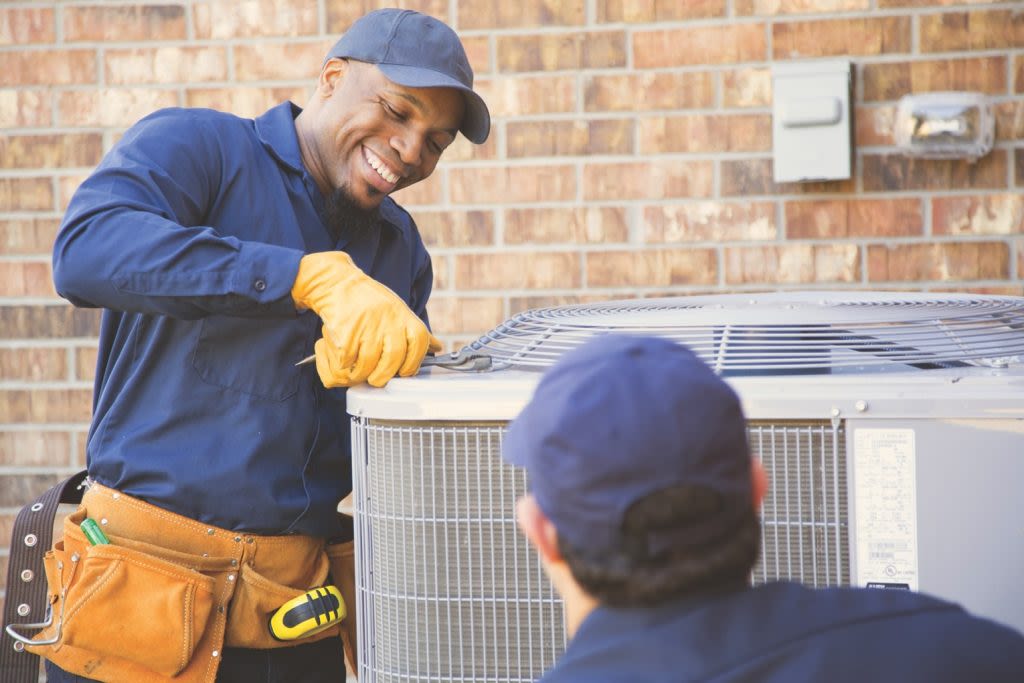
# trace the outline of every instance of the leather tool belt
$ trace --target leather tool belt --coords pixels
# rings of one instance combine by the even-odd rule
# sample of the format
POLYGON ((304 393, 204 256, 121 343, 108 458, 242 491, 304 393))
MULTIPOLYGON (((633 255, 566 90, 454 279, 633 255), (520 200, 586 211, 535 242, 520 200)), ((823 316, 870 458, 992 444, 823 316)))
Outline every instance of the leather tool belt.
MULTIPOLYGON (((227 530, 180 516, 93 482, 82 496, 81 505, 63 521, 63 535, 43 557, 51 623, 33 637, 27 650, 50 660, 68 672, 105 681, 143 683, 169 681, 193 683, 214 681, 223 647, 277 648, 315 641, 340 634, 337 626, 298 641, 278 642, 269 633, 266 620, 281 605, 310 588, 326 583, 331 569, 346 601, 354 599, 351 543, 326 546, 323 539, 299 535, 265 536, 227 530), (78 525, 87 517, 96 521, 111 543, 92 546, 78 525)), ((354 655, 354 644, 346 639, 346 654, 354 655)), ((354 631, 354 617, 346 627, 354 631)))

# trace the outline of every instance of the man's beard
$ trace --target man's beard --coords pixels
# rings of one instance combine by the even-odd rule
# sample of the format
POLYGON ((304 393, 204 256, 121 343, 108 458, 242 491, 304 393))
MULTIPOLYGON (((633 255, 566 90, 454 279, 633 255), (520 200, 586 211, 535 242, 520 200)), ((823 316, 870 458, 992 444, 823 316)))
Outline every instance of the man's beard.
POLYGON ((350 239, 354 239, 362 235, 365 231, 376 229, 381 218, 379 208, 364 209, 357 205, 349 196, 344 188, 337 188, 327 197, 323 214, 323 220, 336 243, 342 235, 347 235, 350 239))

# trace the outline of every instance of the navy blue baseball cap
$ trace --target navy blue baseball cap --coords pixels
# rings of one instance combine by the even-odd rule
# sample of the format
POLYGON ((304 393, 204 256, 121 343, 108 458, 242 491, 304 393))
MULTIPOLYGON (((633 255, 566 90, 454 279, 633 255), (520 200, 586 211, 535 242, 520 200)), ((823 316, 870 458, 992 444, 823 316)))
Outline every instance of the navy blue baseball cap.
MULTIPOLYGON (((735 392, 687 347, 663 338, 610 333, 592 340, 563 356, 541 379, 530 402, 510 424, 502 445, 505 460, 527 470, 530 491, 563 540, 584 551, 610 551, 623 547, 622 522, 627 509, 638 500, 661 489, 692 484, 710 488, 723 496, 724 511, 752 510, 751 463, 742 408, 735 392)), ((727 519, 689 520, 683 528, 659 530, 656 552, 670 547, 696 547, 719 535, 727 519)))
POLYGON ((488 109, 482 98, 472 90, 474 76, 461 41, 451 28, 437 19, 414 11, 389 8, 370 12, 354 22, 329 52, 326 58, 348 58, 377 65, 388 79, 400 85, 419 88, 448 87, 461 91, 465 102, 465 109, 460 130, 472 143, 481 144, 488 138, 490 127, 490 117, 488 109))

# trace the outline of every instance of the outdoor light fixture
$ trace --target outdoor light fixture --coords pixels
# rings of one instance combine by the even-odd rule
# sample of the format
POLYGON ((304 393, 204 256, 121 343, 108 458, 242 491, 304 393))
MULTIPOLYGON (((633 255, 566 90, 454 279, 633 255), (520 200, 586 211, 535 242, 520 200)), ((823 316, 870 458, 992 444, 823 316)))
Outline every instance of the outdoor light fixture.
POLYGON ((909 156, 936 158, 966 158, 973 162, 985 155, 991 150, 994 138, 994 118, 991 105, 983 94, 970 92, 935 92, 922 94, 906 95, 899 101, 895 121, 895 141, 903 153, 909 156))

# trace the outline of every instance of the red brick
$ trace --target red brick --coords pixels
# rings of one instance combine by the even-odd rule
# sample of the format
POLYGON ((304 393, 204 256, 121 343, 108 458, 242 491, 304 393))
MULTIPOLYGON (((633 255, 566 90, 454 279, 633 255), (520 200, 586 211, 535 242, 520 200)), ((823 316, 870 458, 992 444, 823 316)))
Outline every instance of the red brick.
POLYGON ((1024 149, 1014 149, 1014 182, 1015 186, 1024 185, 1024 149))
POLYGON ((772 101, 772 82, 770 69, 753 67, 724 72, 723 77, 723 107, 730 108, 763 107, 771 106, 772 101))
POLYGON ((878 0, 878 5, 879 9, 918 7, 919 8, 933 8, 939 6, 982 4, 989 3, 991 0, 878 0))
POLYGON ((856 106, 854 117, 855 139, 855 147, 882 145, 893 145, 896 107, 892 105, 866 106, 856 106))
POLYGON ((950 52, 955 51, 1005 49, 1024 46, 1024 15, 1018 10, 1008 9, 938 14, 925 14, 920 17, 920 52, 950 52))
POLYGON ((105 81, 112 85, 165 83, 191 83, 205 81, 223 81, 228 77, 226 48, 216 46, 190 47, 176 47, 166 46, 153 48, 111 49, 105 51, 104 59, 105 81))
POLYGON ((443 183, 443 173, 435 171, 431 176, 415 184, 402 189, 392 195, 402 206, 419 206, 439 204, 443 201, 444 194, 443 183))
POLYGON ((518 297, 509 297, 510 316, 529 310, 592 303, 609 300, 611 297, 602 294, 588 295, 572 294, 574 295, 541 295, 518 297))
POLYGON ((1011 141, 1024 139, 1024 101, 1017 100, 999 103, 994 105, 995 123, 995 133, 996 141, 1011 141))
POLYGON ((488 105, 492 117, 499 118, 513 116, 554 113, 565 113, 575 111, 577 104, 575 76, 567 75, 554 76, 499 78, 477 81, 475 89, 488 105))
POLYGON ((781 15, 801 13, 824 13, 859 10, 867 10, 870 6, 870 0, 735 0, 735 12, 736 16, 753 15, 781 15))
POLYGON ((97 362, 98 349, 95 347, 80 347, 75 349, 75 379, 82 381, 94 381, 97 362))
POLYGON ((181 5, 161 5, 99 6, 88 7, 78 6, 65 6, 63 10, 63 25, 64 39, 69 42, 86 41, 131 41, 182 40, 186 38, 186 25, 185 8, 181 5))
POLYGON ((768 202, 730 202, 704 201, 695 203, 675 204, 645 208, 643 213, 645 241, 649 243, 665 242, 670 243, 689 241, 709 241, 720 242, 776 240, 778 233, 775 220, 775 204, 768 202))
POLYGON ((743 196, 773 194, 845 194, 855 192, 855 184, 853 180, 794 183, 775 183, 773 179, 772 159, 727 159, 720 162, 721 173, 720 192, 721 196, 743 196))
POLYGON ((312 89, 311 85, 307 87, 284 86, 280 87, 265 87, 247 86, 212 88, 190 88, 185 90, 185 104, 190 107, 205 107, 233 113, 239 116, 251 118, 258 116, 277 104, 288 100, 304 106, 312 89))
POLYGON ((490 52, 490 39, 486 36, 476 36, 474 37, 462 37, 461 40, 467 55, 472 70, 475 76, 488 73, 492 71, 490 52))
POLYGON ((633 35, 634 64, 638 69, 674 67, 685 65, 705 65, 763 61, 767 56, 765 29, 763 24, 738 24, 727 26, 705 26, 638 32, 633 35))
POLYGON ((320 71, 324 56, 330 48, 331 44, 322 42, 308 43, 272 43, 262 42, 258 45, 238 45, 233 47, 236 78, 238 81, 259 80, 302 80, 315 81, 320 71))
POLYGON ((7 90, 0 90, 0 128, 41 127, 52 125, 52 110, 50 92, 38 90, 7 90))
POLYGON ((102 157, 102 136, 98 134, 54 134, 52 135, 26 135, 0 136, 0 168, 38 169, 94 166, 102 157))
POLYGON ((44 43, 55 43, 56 36, 55 32, 56 26, 54 8, 11 8, 0 10, 0 45, 44 43))
POLYGON ((1003 150, 995 150, 973 164, 963 160, 936 160, 913 158, 897 155, 864 155, 861 160, 863 168, 863 191, 926 190, 957 190, 971 188, 1000 189, 1007 186, 1007 156, 1003 150))
POLYGON ((33 431, 10 431, 0 432, 0 465, 19 467, 35 467, 67 464, 70 455, 70 437, 67 432, 33 431))
MULTIPOLYGON (((305 2, 296 3, 289 0, 245 0, 241 2, 224 2, 220 0, 199 0, 192 5, 196 38, 202 39, 218 39, 281 36, 316 35, 319 29, 317 3, 305 2)), ((322 53, 318 62, 324 57, 322 53)))
POLYGON ((935 197, 932 201, 933 233, 939 235, 1024 235, 1024 197, 1018 194, 1001 194, 999 195, 935 197))
MULTIPOLYGON (((53 474, 27 474, 19 473, 0 476, 0 506, 7 508, 15 508, 20 507, 38 497, 61 480, 67 477, 69 473, 53 474)), ((4 515, 0 517, 0 526, 4 533, 10 534, 10 516, 4 515)))
POLYGON ((790 239, 832 239, 837 238, 918 236, 923 234, 923 217, 920 199, 891 198, 887 199, 845 199, 790 201, 785 204, 786 237, 790 239))
POLYGON ((1002 242, 966 242, 956 243, 890 245, 869 246, 868 251, 868 278, 870 282, 901 281, 941 281, 1003 279, 1008 278, 1010 254, 1007 245, 1002 242))
POLYGON ((726 16, 726 0, 603 0, 597 3, 597 21, 607 23, 625 22, 630 23, 650 23, 719 17, 726 16))
POLYGON ((0 377, 10 381, 58 381, 67 379, 67 353, 65 348, 0 348, 0 377))
POLYGON ((714 81, 712 75, 706 72, 669 73, 660 72, 638 74, 594 76, 585 80, 585 111, 645 111, 663 109, 709 108, 714 102, 714 81))
POLYGON ((772 149, 772 126, 771 115, 766 113, 719 116, 704 114, 668 117, 643 118, 639 120, 640 154, 654 154, 670 152, 689 152, 702 153, 711 152, 766 151, 772 149))
POLYGON ((0 220, 0 253, 6 254, 33 255, 48 255, 51 251, 59 223, 58 219, 34 218, 21 218, 23 219, 0 220))
POLYGON ((760 283, 789 284, 855 282, 860 279, 860 252, 857 245, 846 244, 813 245, 801 244, 772 247, 739 247, 726 249, 724 260, 725 282, 729 284, 753 284, 760 283))
POLYGON ((510 209, 505 212, 504 244, 558 244, 618 243, 629 241, 628 228, 625 210, 621 208, 583 208, 510 209))
POLYGON ((585 23, 585 0, 519 0, 519 2, 508 2, 504 0, 461 0, 457 5, 457 26, 464 30, 494 28, 533 27, 580 25, 585 23))
POLYGON ((448 247, 489 246, 495 244, 494 227, 494 217, 491 211, 417 211, 414 217, 424 241, 428 247, 448 247))
POLYGON ((432 258, 433 278, 433 295, 435 296, 441 291, 452 289, 452 269, 449 255, 445 255, 434 253, 432 258))
POLYGON ((911 47, 911 17, 883 17, 879 18, 855 18, 832 20, 776 23, 772 27, 772 54, 775 59, 845 55, 873 55, 909 52, 911 47))
POLYGON ((449 335, 457 334, 478 336, 494 328, 504 320, 504 307, 501 299, 497 297, 454 297, 432 296, 427 307, 434 334, 449 335))
POLYGON ((895 100, 906 94, 937 91, 958 90, 978 91, 990 94, 1003 94, 1007 91, 1006 56, 905 62, 868 63, 863 66, 864 101, 895 100))
POLYGON ((640 162, 586 164, 583 170, 584 198, 588 200, 660 199, 678 197, 710 197, 713 190, 713 162, 707 161, 652 160, 640 162))
POLYGON ((86 178, 88 174, 77 174, 75 175, 63 175, 57 178, 58 190, 58 194, 57 198, 59 207, 61 211, 66 211, 71 198, 74 193, 86 178))
POLYGON ((52 181, 48 178, 0 178, 0 212, 11 211, 46 211, 54 209, 54 195, 52 181))
POLYGON ((561 156, 579 156, 597 154, 630 154, 633 150, 633 125, 631 121, 620 119, 607 120, 535 121, 508 124, 507 154, 509 158, 561 156))
POLYGON ((482 144, 474 144, 462 135, 457 136, 454 142, 443 152, 442 162, 478 160, 493 160, 498 158, 498 142, 500 134, 497 126, 493 125, 488 139, 482 144))
POLYGON ((111 89, 61 92, 58 96, 58 119, 62 125, 77 126, 117 126, 128 127, 149 113, 165 107, 178 106, 177 91, 142 88, 136 89, 111 89))
POLYGON ((626 66, 626 37, 623 31, 593 31, 555 34, 499 36, 497 43, 498 70, 506 72, 573 70, 618 67, 626 66))
POLYGON ((363 15, 373 10, 388 7, 413 10, 432 16, 452 25, 448 0, 325 0, 328 32, 339 35, 346 31, 350 25, 363 15))
POLYGON ((92 84, 97 82, 96 51, 89 49, 76 50, 40 50, 4 52, 4 68, 0 70, 0 86, 42 85, 46 86, 71 85, 78 86, 92 84))
POLYGON ((714 249, 701 249, 688 248, 635 251, 603 251, 586 253, 587 287, 663 287, 676 285, 711 284, 717 282, 717 261, 714 249))
POLYGON ((486 290, 575 288, 581 285, 580 258, 576 253, 557 252, 547 253, 539 252, 529 253, 508 251, 500 253, 476 254, 459 254, 455 256, 455 287, 461 290, 486 290))
POLYGON ((1013 86, 1015 94, 1024 92, 1024 59, 1019 55, 1015 57, 1014 64, 1013 86))
POLYGON ((92 390, 83 389, 34 389, 30 390, 0 390, 0 423, 21 423, 34 424, 86 422, 90 419, 92 390))
POLYGON ((100 310, 96 309, 87 309, 77 308, 64 304, 52 305, 14 305, 0 306, 0 339, 26 340, 81 338, 98 336, 99 332, 100 310))
POLYGON ((540 201, 568 201, 576 198, 575 169, 569 165, 543 165, 545 166, 482 167, 450 169, 451 200, 458 204, 495 204, 524 203, 540 201))
POLYGON ((0 261, 0 297, 56 297, 56 293, 53 287, 49 262, 13 261, 0 261))

